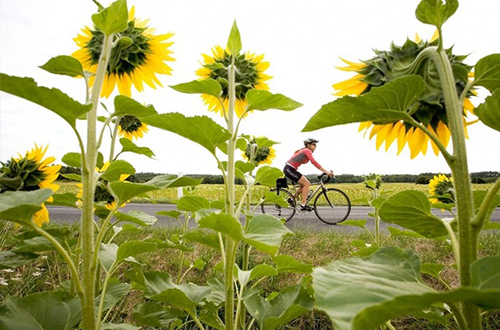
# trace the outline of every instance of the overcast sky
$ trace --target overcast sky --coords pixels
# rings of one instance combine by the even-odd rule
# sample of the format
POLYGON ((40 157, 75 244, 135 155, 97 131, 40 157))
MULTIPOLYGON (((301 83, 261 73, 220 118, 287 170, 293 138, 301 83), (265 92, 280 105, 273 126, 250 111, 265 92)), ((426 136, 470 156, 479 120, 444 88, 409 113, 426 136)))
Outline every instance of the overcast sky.
MULTIPOLYGON (((327 128, 312 133, 300 133, 306 122, 324 104, 334 100, 332 84, 348 78, 352 75, 334 68, 343 65, 339 57, 355 61, 372 57, 372 49, 388 49, 392 41, 398 45, 418 34, 425 40, 432 36, 434 28, 419 22, 414 15, 419 0, 358 0, 342 1, 264 0, 242 1, 238 0, 128 1, 128 6, 135 5, 137 18, 150 19, 149 25, 159 33, 173 32, 173 75, 158 76, 164 87, 156 90, 148 88, 142 94, 134 90, 132 97, 138 101, 154 105, 158 113, 179 112, 187 116, 206 115, 224 125, 219 115, 207 111, 199 96, 178 93, 167 86, 198 79, 194 72, 200 67, 203 53, 209 53, 214 45, 225 45, 232 23, 236 19, 242 38, 243 50, 264 55, 271 67, 265 72, 274 77, 268 83, 272 92, 281 93, 305 105, 292 112, 269 111, 250 114, 240 128, 240 133, 266 137, 282 143, 275 146, 277 157, 273 165, 280 168, 307 136, 321 140, 314 155, 321 165, 337 174, 416 174, 424 172, 450 172, 443 158, 434 156, 430 147, 428 154, 411 160, 407 149, 397 157, 397 146, 375 151, 375 141, 358 132, 358 124, 327 128)), ((91 26, 91 16, 97 9, 91 0, 0 0, 0 71, 11 75, 32 77, 42 86, 58 88, 75 99, 84 102, 83 80, 49 74, 38 67, 57 55, 69 55, 78 48, 73 39, 85 25, 91 26)), ((65 153, 78 151, 77 141, 69 126, 55 114, 36 105, 4 93, 0 93, 0 160, 4 161, 33 147, 34 143, 49 144, 48 154, 57 157, 57 164, 65 153)), ((445 24, 443 35, 446 48, 454 45, 454 54, 470 54, 465 63, 473 64, 486 55, 500 52, 500 0, 462 0, 456 14, 445 24)), ((153 160, 143 156, 124 156, 140 172, 199 174, 218 174, 216 162, 205 149, 172 133, 151 128, 145 138, 135 141, 136 145, 149 147, 157 154, 153 160)), ((500 158, 500 133, 479 123, 469 127, 468 153, 470 171, 499 170, 500 158)), ((316 169, 310 164, 301 167, 302 173, 316 173, 316 169)), ((102 101, 112 106, 112 98, 102 101)), ((79 129, 84 132, 83 120, 79 129)))

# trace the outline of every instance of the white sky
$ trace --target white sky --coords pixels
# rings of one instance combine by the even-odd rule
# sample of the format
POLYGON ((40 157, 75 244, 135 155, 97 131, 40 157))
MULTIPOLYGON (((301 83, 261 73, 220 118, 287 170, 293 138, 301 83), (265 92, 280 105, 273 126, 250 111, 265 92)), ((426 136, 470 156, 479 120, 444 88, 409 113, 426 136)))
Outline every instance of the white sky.
MULTIPOLYGON (((198 79, 194 72, 200 67, 201 53, 209 53, 214 45, 225 45, 232 23, 236 19, 242 36, 243 50, 264 55, 271 65, 266 73, 274 77, 268 82, 272 92, 281 93, 305 105, 292 112, 270 111, 253 113, 241 124, 240 133, 266 137, 282 143, 275 146, 278 156, 272 165, 281 168, 292 152, 302 146, 302 141, 309 136, 321 140, 314 156, 323 166, 337 174, 416 174, 424 172, 450 172, 443 159, 434 155, 430 147, 427 155, 411 160, 406 149, 398 157, 395 143, 387 152, 375 150, 375 142, 357 131, 357 124, 328 128, 309 133, 300 132, 310 117, 324 104, 334 100, 332 84, 348 78, 352 75, 334 68, 342 65, 339 57, 355 61, 372 57, 372 49, 388 49, 392 41, 401 46, 408 36, 413 39, 416 32, 425 40, 432 36, 434 28, 419 22, 414 15, 419 0, 352 0, 348 1, 326 0, 261 0, 245 1, 235 0, 135 1, 129 0, 127 4, 136 6, 136 17, 149 20, 158 33, 175 32, 173 49, 176 61, 169 64, 174 70, 172 76, 159 75, 160 80, 165 87, 155 90, 148 88, 142 94, 134 91, 132 97, 138 101, 154 105, 159 113, 180 112, 187 116, 206 115, 225 126, 219 115, 207 111, 199 96, 178 93, 167 86, 198 79)), ((0 71, 11 75, 32 77, 42 86, 58 88, 77 100, 84 101, 84 80, 50 74, 38 68, 56 55, 69 55, 78 48, 72 40, 84 25, 91 25, 91 15, 97 10, 91 0, 0 0, 0 71)), ((4 161, 33 147, 34 143, 49 144, 48 155, 57 156, 57 164, 65 153, 78 151, 77 141, 68 125, 55 114, 36 105, 5 93, 0 93, 0 160, 4 161)), ((500 24, 498 20, 500 0, 462 0, 456 14, 445 24, 443 33, 446 48, 454 45, 454 54, 470 54, 466 63, 474 64, 485 55, 500 52, 500 24)), ((122 157, 134 165, 138 172, 201 174, 219 174, 215 161, 205 149, 172 133, 152 128, 145 138, 134 141, 137 145, 150 147, 156 154, 155 159, 133 155, 122 157)), ((500 133, 480 124, 469 126, 469 171, 500 170, 500 133)), ((311 164, 300 167, 303 173, 318 172, 311 164)), ((111 98, 102 100, 111 107, 111 98)))

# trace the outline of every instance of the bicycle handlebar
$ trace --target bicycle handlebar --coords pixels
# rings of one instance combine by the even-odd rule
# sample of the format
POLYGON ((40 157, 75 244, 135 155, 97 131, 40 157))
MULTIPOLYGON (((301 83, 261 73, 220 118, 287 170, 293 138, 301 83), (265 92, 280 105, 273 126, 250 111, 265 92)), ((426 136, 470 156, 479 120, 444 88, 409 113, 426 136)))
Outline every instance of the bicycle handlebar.
POLYGON ((331 177, 325 173, 320 174, 322 175, 318 175, 318 178, 321 182, 326 183, 327 183, 333 178, 331 177), (326 179, 323 179, 324 176, 326 176, 326 179))

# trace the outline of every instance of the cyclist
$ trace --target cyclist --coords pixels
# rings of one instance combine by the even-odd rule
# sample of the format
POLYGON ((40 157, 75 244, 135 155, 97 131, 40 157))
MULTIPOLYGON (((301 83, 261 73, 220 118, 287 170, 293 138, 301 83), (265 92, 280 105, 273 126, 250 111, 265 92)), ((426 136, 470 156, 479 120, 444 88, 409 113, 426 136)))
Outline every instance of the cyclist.
POLYGON ((286 177, 290 178, 294 183, 296 182, 301 186, 297 189, 295 198, 298 199, 298 195, 301 194, 301 210, 311 211, 313 208, 306 204, 310 188, 310 183, 308 179, 297 170, 299 166, 310 161, 316 167, 321 171, 331 177, 334 176, 333 172, 325 170, 314 158, 312 154, 316 149, 317 144, 319 141, 313 138, 304 139, 304 148, 297 150, 289 160, 287 161, 283 171, 286 177))

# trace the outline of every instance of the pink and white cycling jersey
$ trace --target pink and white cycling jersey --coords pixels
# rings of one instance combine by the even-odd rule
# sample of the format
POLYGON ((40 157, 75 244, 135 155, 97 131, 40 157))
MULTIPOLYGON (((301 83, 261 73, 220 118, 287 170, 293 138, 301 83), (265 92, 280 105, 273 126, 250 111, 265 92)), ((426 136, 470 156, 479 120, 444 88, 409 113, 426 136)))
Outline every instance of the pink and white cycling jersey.
POLYGON ((312 164, 319 169, 321 169, 321 165, 315 160, 310 149, 306 147, 306 148, 301 149, 294 154, 287 162, 287 164, 288 164, 297 170, 299 166, 308 162, 309 160, 312 164))

